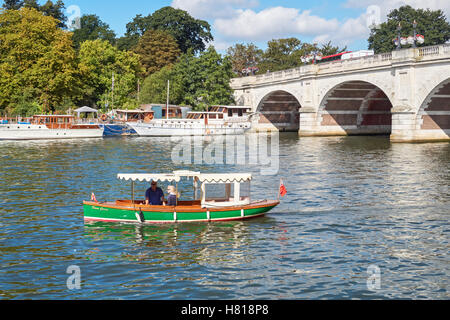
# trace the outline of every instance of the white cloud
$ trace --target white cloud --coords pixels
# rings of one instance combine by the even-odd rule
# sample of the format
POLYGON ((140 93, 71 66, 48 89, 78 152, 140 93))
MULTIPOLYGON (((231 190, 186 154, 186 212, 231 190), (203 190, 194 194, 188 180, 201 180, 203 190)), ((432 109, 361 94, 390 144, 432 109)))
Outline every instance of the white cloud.
POLYGON ((433 10, 441 9, 450 16, 450 0, 347 0, 342 6, 349 8, 363 9, 363 13, 354 18, 339 19, 327 19, 313 14, 311 10, 303 10, 278 6, 257 10, 259 0, 173 0, 172 6, 188 11, 193 17, 209 20, 213 26, 216 40, 212 43, 218 48, 224 50, 237 42, 266 42, 272 39, 294 36, 300 38, 313 38, 315 42, 324 43, 331 41, 336 45, 343 46, 368 39, 370 32, 369 26, 374 19, 379 23, 385 21, 387 15, 391 10, 407 4, 415 8, 429 8, 433 10))
POLYGON ((258 0, 173 0, 171 6, 175 8, 184 10, 188 12, 193 16, 198 19, 203 19, 207 20, 220 18, 224 18, 237 15, 238 9, 249 8, 253 8, 259 5, 258 0))
POLYGON ((311 11, 305 11, 301 12, 296 8, 273 7, 257 12, 249 9, 245 10, 239 10, 237 16, 227 19, 217 19, 214 23, 214 27, 219 33, 228 38, 237 38, 250 41, 269 40, 275 37, 285 37, 288 35, 307 35, 312 36, 319 35, 324 32, 338 28, 339 23, 337 19, 328 20, 317 16, 311 15, 311 11))

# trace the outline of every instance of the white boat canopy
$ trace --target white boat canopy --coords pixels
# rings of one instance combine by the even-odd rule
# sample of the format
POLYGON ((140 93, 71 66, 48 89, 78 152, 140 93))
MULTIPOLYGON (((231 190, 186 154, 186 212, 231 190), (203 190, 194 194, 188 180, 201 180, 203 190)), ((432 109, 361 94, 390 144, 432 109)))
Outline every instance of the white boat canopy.
POLYGON ((214 184, 227 183, 241 183, 248 182, 252 180, 252 175, 247 173, 242 174, 201 174, 200 172, 186 171, 176 171, 172 174, 119 174, 118 179, 127 181, 131 181, 135 182, 138 181, 142 182, 146 181, 149 182, 153 181, 168 182, 180 182, 183 177, 191 178, 195 178, 202 183, 214 184))
POLYGON ((213 183, 242 183, 247 182, 252 180, 252 175, 250 174, 201 174, 198 178, 200 182, 212 184, 213 183))
POLYGON ((118 179, 122 180, 135 182, 138 181, 142 182, 146 181, 149 182, 153 181, 168 182, 179 182, 181 179, 181 177, 174 174, 118 174, 118 179))

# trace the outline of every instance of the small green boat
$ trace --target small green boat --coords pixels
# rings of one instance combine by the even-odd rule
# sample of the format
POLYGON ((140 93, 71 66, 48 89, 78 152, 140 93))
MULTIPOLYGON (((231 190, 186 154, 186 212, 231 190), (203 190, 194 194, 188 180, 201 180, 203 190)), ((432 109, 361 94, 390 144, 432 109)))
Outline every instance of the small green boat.
POLYGON ((249 219, 263 216, 280 204, 280 200, 251 201, 251 188, 252 174, 202 174, 198 172, 184 171, 176 171, 172 174, 119 174, 118 179, 131 182, 131 200, 118 200, 114 202, 97 202, 94 196, 91 201, 84 201, 84 216, 86 221, 117 222, 151 224, 171 223, 236 221, 249 219), (193 182, 193 200, 183 201, 177 199, 176 207, 164 205, 160 206, 147 205, 145 201, 135 200, 135 182, 165 182, 176 185, 176 190, 181 179, 187 179, 193 182))

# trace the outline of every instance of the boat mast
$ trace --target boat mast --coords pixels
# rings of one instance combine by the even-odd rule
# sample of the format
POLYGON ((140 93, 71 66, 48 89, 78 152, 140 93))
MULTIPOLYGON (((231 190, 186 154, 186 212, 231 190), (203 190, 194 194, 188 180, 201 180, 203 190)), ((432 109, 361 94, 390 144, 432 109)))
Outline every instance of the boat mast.
POLYGON ((169 119, 169 109, 170 93, 170 80, 168 80, 167 98, 166 113, 166 117, 168 121, 169 119))
POLYGON ((115 84, 114 71, 112 74, 112 98, 111 107, 113 111, 114 109, 114 88, 115 84))

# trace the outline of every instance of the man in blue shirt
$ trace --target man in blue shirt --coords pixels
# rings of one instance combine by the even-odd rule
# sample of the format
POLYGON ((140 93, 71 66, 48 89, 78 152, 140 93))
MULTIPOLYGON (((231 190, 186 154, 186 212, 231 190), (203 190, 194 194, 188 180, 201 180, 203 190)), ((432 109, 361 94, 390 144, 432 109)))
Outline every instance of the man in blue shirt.
POLYGON ((165 199, 164 198, 164 194, 161 188, 158 187, 157 182, 153 181, 151 183, 151 188, 149 188, 146 192, 146 205, 160 206, 164 204, 165 199))

